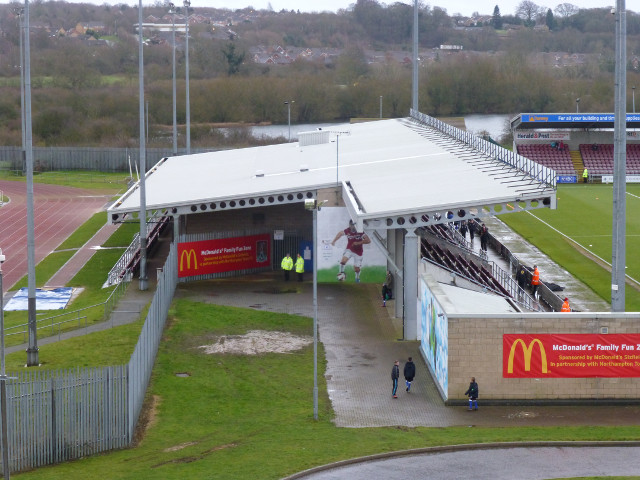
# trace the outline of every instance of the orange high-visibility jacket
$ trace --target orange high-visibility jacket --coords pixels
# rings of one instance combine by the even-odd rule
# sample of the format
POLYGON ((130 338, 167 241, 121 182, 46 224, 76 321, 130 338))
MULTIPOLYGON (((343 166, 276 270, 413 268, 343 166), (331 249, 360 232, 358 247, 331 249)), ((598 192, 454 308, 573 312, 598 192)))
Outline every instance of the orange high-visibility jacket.
POLYGON ((540 280, 539 278, 540 274, 538 269, 536 268, 535 267, 533 274, 531 282, 532 285, 538 285, 540 284, 540 280))
POLYGON ((570 312, 571 310, 568 301, 564 301, 561 310, 561 312, 570 312))

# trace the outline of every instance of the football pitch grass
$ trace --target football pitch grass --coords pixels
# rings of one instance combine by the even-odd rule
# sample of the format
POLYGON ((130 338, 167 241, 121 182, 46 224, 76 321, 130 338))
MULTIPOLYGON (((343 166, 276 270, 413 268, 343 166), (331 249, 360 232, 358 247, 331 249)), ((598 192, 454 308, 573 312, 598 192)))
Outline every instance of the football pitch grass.
MULTIPOLYGON (((596 293, 607 302, 611 301, 612 220, 613 216, 613 185, 558 185, 556 210, 545 209, 500 215, 501 220, 552 259, 590 287, 596 293)), ((625 288, 626 312, 640 312, 640 185, 628 184, 626 191, 626 275, 635 281, 628 281, 625 288)))

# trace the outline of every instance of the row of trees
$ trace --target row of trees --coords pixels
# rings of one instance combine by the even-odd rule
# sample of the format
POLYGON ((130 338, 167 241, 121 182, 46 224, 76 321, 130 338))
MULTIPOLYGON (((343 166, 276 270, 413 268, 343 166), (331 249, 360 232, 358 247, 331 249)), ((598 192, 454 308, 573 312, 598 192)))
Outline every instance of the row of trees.
MULTIPOLYGON (((210 25, 194 25, 190 42, 191 116, 194 144, 226 141, 212 125, 221 122, 287 122, 283 100, 296 99, 292 114, 293 122, 320 122, 379 115, 379 96, 383 96, 384 117, 407 116, 410 104, 411 67, 389 56, 386 62, 370 64, 364 48, 372 49, 369 39, 382 50, 393 46, 383 44, 384 37, 408 46, 412 21, 411 6, 399 3, 385 7, 372 0, 358 1, 351 10, 334 14, 267 13, 258 20, 235 26, 239 41, 213 39, 210 25), (253 64, 248 53, 252 44, 285 44, 339 46, 340 55, 330 60, 298 61, 286 66, 253 64)), ((421 51, 435 43, 464 44, 464 52, 424 63, 420 75, 420 110, 435 115, 460 115, 468 113, 502 113, 526 111, 573 111, 575 97, 583 98, 582 108, 593 111, 607 111, 613 109, 613 26, 610 32, 582 34, 569 28, 551 32, 523 29, 504 39, 492 28, 454 30, 444 9, 421 7, 421 51), (602 53, 585 64, 554 70, 531 64, 528 55, 534 45, 537 51, 596 51, 602 53), (492 50, 491 54, 467 54, 467 50, 492 50)), ((53 35, 41 27, 31 33, 34 144, 40 145, 104 145, 127 146, 136 144, 138 116, 137 84, 138 76, 137 39, 132 33, 138 12, 123 5, 117 7, 77 5, 60 2, 38 2, 33 7, 35 17, 52 24, 67 15, 75 21, 85 15, 103 15, 103 22, 112 21, 117 35, 107 36, 110 45, 95 46, 83 40, 53 35)), ((0 75, 6 77, 0 87, 0 145, 20 144, 19 54, 17 21, 0 5, 0 75)), ((152 142, 169 142, 172 109, 171 86, 171 45, 160 42, 145 46, 145 77, 152 142)), ((184 84, 178 88, 179 122, 184 122, 184 84)), ((178 45, 178 77, 184 78, 184 45, 178 45)), ((630 63, 629 86, 639 82, 635 63, 630 63)), ((640 48, 640 36, 629 36, 628 51, 640 48)), ((166 9, 158 4, 145 13, 162 16, 166 9)), ((569 18, 582 17, 582 9, 569 18)))
MULTIPOLYGON (((295 124, 343 120, 353 117, 379 117, 379 97, 383 96, 383 117, 407 116, 411 102, 411 70, 392 63, 369 68, 354 81, 344 84, 336 81, 337 70, 323 70, 312 74, 303 71, 291 76, 239 76, 192 80, 190 86, 192 138, 193 145, 212 146, 225 141, 218 126, 227 122, 252 123, 267 122, 287 124, 287 109, 283 101, 294 99, 290 116, 295 124)), ((581 97, 581 111, 613 111, 613 85, 611 73, 603 72, 595 65, 588 65, 575 75, 560 74, 556 71, 531 67, 524 58, 512 54, 493 57, 455 57, 451 60, 434 62, 420 70, 419 109, 434 116, 462 115, 471 113, 574 112, 576 98, 581 97)), ((33 101, 33 129, 35 145, 136 146, 138 129, 138 99, 136 83, 125 82, 84 89, 69 89, 52 86, 34 89, 33 101)), ((147 84, 145 98, 149 102, 150 146, 167 146, 171 144, 172 106, 171 79, 156 79, 147 84)), ((3 87, 0 96, 0 145, 20 145, 20 104, 17 87, 3 87)), ((178 121, 184 124, 184 82, 178 82, 178 121)), ((630 74, 628 85, 640 84, 640 75, 630 74)), ((631 111, 631 96, 629 91, 628 104, 631 111)))

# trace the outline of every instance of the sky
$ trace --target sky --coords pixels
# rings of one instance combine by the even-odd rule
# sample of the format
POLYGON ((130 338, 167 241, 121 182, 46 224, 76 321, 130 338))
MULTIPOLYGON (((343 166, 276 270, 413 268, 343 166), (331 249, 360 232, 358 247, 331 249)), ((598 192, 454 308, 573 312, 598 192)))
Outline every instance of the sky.
MULTIPOLYGON (((266 9, 270 4, 274 11, 287 10, 299 10, 303 12, 312 12, 321 10, 332 11, 349 8, 356 0, 191 0, 191 6, 196 9, 200 6, 214 8, 222 8, 237 9, 251 6, 257 9, 266 9)), ((465 16, 471 16, 475 11, 481 14, 492 15, 495 5, 498 5, 501 15, 513 15, 520 0, 419 0, 433 7, 436 6, 447 10, 448 15, 459 13, 465 16)), ((570 3, 583 8, 597 8, 615 6, 616 0, 531 0, 538 5, 553 9, 560 3, 570 3)), ((65 0, 73 3, 114 4, 120 4, 137 5, 139 1, 133 0, 65 0)), ((631 1, 625 1, 627 10, 639 11, 640 9, 632 8, 631 1)), ((144 6, 163 0, 142 0, 144 6)), ((391 4, 395 1, 377 0, 383 4, 391 4)), ((0 0, 0 3, 9 3, 15 0, 0 0)), ((400 0, 409 4, 413 4, 413 0, 400 0)), ((183 2, 172 0, 178 5, 183 2)))

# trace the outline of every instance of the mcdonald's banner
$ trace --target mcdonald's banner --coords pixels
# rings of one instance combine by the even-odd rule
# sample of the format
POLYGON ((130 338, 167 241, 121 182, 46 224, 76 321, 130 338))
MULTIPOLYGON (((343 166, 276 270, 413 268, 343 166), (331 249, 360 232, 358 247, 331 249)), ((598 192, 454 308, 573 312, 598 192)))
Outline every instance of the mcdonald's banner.
POLYGON ((270 234, 250 236, 178 243, 178 278, 250 269, 270 266, 270 234))
POLYGON ((576 378, 599 377, 640 377, 640 334, 503 334, 503 378, 576 378))

